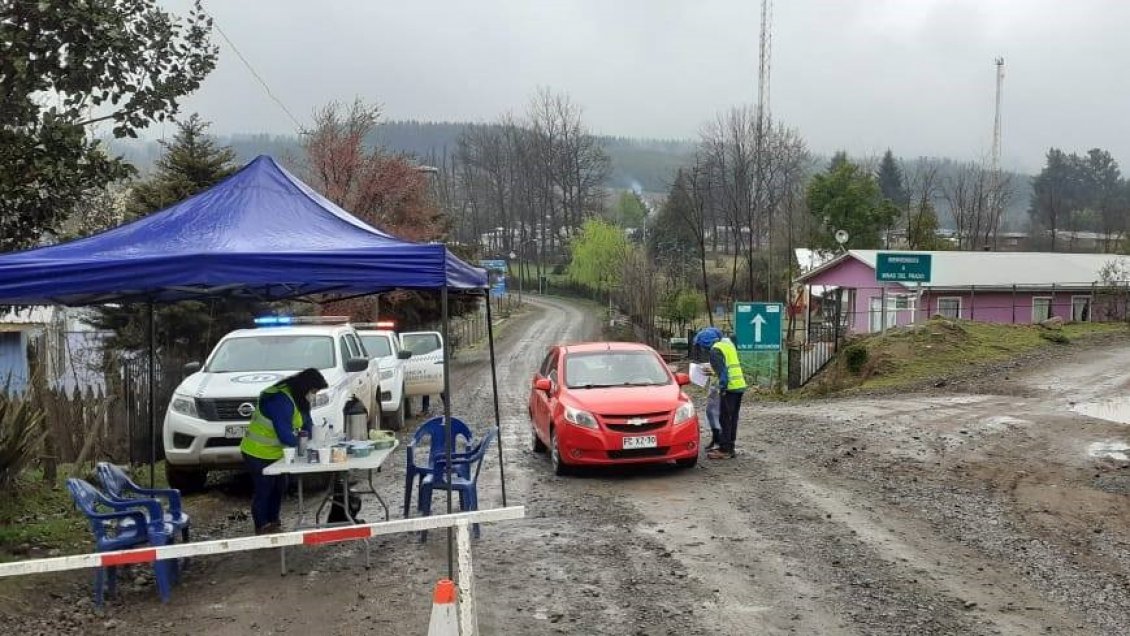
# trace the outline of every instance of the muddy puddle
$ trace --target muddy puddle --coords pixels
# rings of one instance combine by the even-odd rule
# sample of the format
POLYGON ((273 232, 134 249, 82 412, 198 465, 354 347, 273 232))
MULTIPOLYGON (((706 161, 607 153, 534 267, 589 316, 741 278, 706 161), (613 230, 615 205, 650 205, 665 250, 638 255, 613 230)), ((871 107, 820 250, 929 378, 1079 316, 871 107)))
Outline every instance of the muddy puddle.
POLYGON ((1117 423, 1130 425, 1130 396, 1126 396, 1073 404, 1070 408, 1071 411, 1085 416, 1117 423))

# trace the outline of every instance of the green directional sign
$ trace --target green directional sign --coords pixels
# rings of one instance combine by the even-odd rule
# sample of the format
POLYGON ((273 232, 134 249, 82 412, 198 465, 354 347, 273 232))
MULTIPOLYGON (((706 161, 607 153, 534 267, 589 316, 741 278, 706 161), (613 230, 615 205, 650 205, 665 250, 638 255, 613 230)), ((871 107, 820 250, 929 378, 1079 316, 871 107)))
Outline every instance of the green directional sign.
POLYGON ((891 253, 879 252, 876 258, 876 281, 881 282, 900 282, 927 283, 931 282, 932 270, 932 258, 931 254, 911 253, 891 253))
POLYGON ((739 351, 780 351, 781 347, 783 305, 779 303, 749 302, 735 302, 734 319, 736 346, 739 351))

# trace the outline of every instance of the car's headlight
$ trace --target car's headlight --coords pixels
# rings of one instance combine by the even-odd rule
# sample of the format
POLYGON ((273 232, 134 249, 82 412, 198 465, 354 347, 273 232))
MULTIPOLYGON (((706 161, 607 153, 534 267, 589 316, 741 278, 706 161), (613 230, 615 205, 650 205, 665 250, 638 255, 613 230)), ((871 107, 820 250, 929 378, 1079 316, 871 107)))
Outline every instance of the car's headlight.
POLYGON ((174 412, 186 415, 192 417, 199 417, 194 398, 174 395, 171 403, 171 407, 174 412))
POLYGON ((694 404, 688 401, 682 404, 676 411, 674 417, 674 424, 677 425, 685 423, 695 416, 695 411, 694 404))
POLYGON ((583 428, 595 429, 598 428, 597 422, 594 416, 588 412, 570 407, 565 405, 565 418, 568 422, 583 428))
POLYGON ((395 371, 392 369, 382 369, 380 372, 380 380, 390 380, 394 377, 395 371))
POLYGON ((326 406, 332 401, 333 395, 333 391, 329 389, 325 389, 317 392, 311 406, 312 409, 326 406))

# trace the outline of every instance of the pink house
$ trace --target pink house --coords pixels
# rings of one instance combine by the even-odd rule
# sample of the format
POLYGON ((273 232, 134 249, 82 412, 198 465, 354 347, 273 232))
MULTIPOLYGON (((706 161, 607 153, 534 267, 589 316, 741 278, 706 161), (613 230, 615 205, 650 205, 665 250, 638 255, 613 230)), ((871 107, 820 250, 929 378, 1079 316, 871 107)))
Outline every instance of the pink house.
POLYGON ((877 250, 850 250, 798 277, 795 283, 823 294, 822 301, 813 296, 812 322, 829 322, 835 312, 838 297, 840 322, 848 333, 878 332, 883 328, 909 324, 936 316, 1000 323, 1033 324, 1057 315, 1067 321, 1113 320, 1125 318, 1130 279, 1130 257, 1106 254, 938 251, 934 252, 886 252, 912 254, 929 253, 932 257, 932 281, 924 284, 877 282, 875 268, 877 250))

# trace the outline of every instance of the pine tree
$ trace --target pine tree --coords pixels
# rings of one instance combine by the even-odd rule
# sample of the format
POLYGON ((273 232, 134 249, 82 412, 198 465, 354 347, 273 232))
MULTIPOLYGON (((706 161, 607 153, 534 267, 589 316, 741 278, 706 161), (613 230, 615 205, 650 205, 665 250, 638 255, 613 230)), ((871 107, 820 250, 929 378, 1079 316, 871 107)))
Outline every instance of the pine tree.
MULTIPOLYGON (((171 142, 161 142, 166 151, 156 164, 156 172, 149 178, 132 186, 126 205, 127 219, 133 220, 161 210, 217 183, 236 171, 235 154, 230 148, 219 146, 205 134, 209 124, 195 115, 178 124, 178 129, 171 142)), ((202 360, 219 338, 236 328, 249 326, 259 307, 258 303, 241 299, 219 298, 213 300, 187 301, 156 307, 156 334, 159 351, 176 358, 202 360)), ((147 308, 140 303, 115 307, 98 307, 89 322, 96 328, 114 332, 107 345, 113 349, 139 352, 147 347, 147 308)))
POLYGON ((670 189, 667 200, 652 221, 647 238, 647 246, 652 258, 666 270, 669 276, 682 282, 688 277, 693 258, 698 256, 698 244, 692 228, 688 225, 687 220, 694 217, 692 200, 685 174, 680 171, 670 189))
POLYGON ((903 174, 889 148, 883 156, 877 173, 877 177, 882 195, 901 210, 905 210, 909 203, 910 195, 906 188, 903 174))
POLYGON ((839 167, 849 162, 848 156, 845 150, 841 150, 834 153, 829 163, 827 171, 830 173, 835 171, 839 167))

